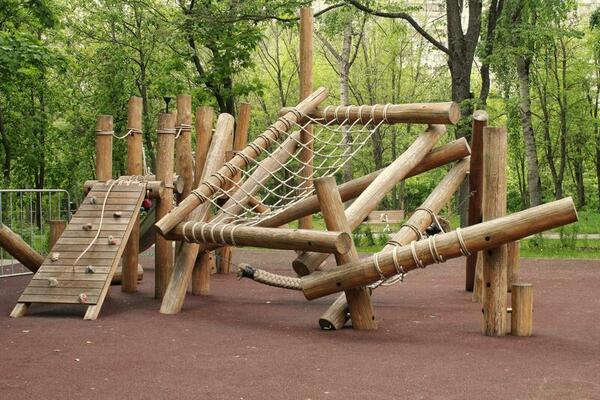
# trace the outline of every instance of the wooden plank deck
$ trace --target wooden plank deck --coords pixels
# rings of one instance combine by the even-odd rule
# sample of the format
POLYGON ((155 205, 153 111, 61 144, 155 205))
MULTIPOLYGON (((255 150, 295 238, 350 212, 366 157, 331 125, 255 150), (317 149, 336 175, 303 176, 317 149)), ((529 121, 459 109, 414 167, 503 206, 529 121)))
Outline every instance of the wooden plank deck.
POLYGON ((135 183, 117 184, 108 193, 109 185, 98 183, 91 190, 40 268, 24 291, 11 315, 15 317, 24 316, 30 303, 78 304, 89 306, 84 319, 96 319, 106 295, 133 226, 137 221, 137 217, 146 192, 145 183, 135 183), (98 239, 76 263, 75 262, 96 236, 100 228, 98 239), (101 226, 102 208, 106 198, 106 203, 101 226), (111 235, 116 244, 109 244, 108 239, 111 235), (93 273, 87 272, 87 266, 92 266, 93 273), (114 215, 115 211, 121 211, 120 217, 114 215), (91 229, 85 230, 86 224, 91 224, 91 229))

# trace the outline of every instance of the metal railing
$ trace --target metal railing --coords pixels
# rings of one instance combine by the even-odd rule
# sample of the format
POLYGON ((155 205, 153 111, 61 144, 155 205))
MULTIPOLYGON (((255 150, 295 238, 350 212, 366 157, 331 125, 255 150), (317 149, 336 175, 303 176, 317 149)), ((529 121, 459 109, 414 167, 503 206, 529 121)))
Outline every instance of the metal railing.
MULTIPOLYGON (((69 193, 62 189, 0 189, 0 222, 22 237, 33 249, 45 256, 49 251, 49 225, 48 221, 61 219, 69 221, 71 217, 71 201, 69 193)), ((21 275, 32 274, 29 270, 24 267, 7 252, 0 247, 0 278, 21 275)))

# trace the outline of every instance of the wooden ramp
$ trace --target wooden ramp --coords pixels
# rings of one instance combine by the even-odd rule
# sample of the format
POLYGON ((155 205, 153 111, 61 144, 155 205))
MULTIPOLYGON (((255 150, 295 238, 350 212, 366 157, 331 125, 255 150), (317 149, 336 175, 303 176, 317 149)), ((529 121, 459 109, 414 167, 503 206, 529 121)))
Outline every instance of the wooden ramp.
POLYGON ((88 306, 84 319, 95 320, 98 315, 110 287, 111 281, 124 250, 131 231, 136 222, 142 202, 145 196, 146 184, 141 182, 132 182, 125 180, 118 180, 94 185, 41 266, 18 300, 17 304, 11 313, 11 317, 20 317, 25 315, 30 304, 35 303, 75 304, 88 306), (99 235, 95 242, 75 264, 77 259, 91 243, 100 228, 99 235), (100 226, 103 207, 104 217, 100 226))

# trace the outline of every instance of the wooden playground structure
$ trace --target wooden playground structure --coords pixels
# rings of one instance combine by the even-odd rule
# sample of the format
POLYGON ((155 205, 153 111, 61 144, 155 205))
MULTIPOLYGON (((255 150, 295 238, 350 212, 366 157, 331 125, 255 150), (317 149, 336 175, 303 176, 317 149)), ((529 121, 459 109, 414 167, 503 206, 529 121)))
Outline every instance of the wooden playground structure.
POLYGON ((474 113, 470 146, 464 137, 441 145, 448 126, 459 122, 459 106, 453 102, 348 106, 321 106, 327 98, 326 88, 312 89, 312 16, 309 8, 301 11, 301 101, 294 107, 282 109, 279 118, 260 134, 249 135, 250 105, 241 104, 237 121, 229 114, 218 115, 213 133, 214 110, 200 106, 192 119, 192 97, 177 95, 177 112, 158 116, 156 172, 152 175, 143 166, 141 98, 131 97, 128 110, 128 176, 112 178, 112 143, 114 135, 111 116, 99 115, 96 127, 96 179, 85 184, 89 190, 83 202, 44 260, 7 229, 0 230, 0 245, 36 272, 11 314, 14 318, 24 316, 32 303, 82 304, 88 308, 84 319, 97 318, 122 258, 121 288, 126 292, 136 292, 141 236, 139 210, 145 197, 155 200, 155 297, 161 301, 160 312, 166 315, 180 313, 189 287, 192 295, 209 295, 212 263, 216 257, 221 272, 230 273, 232 247, 243 246, 293 250, 293 276, 277 275, 249 265, 237 266, 239 276, 277 287, 301 291, 308 300, 339 294, 319 320, 320 327, 329 330, 341 329, 350 319, 353 329, 376 330, 378 323, 371 299, 376 289, 402 282, 409 271, 462 256, 466 258, 466 287, 483 306, 483 333, 492 336, 532 334, 532 286, 518 281, 518 239, 578 220, 575 208, 570 197, 506 216, 507 129, 487 126, 487 114, 481 110, 474 113), (400 181, 433 169, 450 166, 439 184, 379 252, 360 260, 351 234, 400 181), (428 126, 401 155, 383 169, 338 185, 336 178, 340 170, 382 126, 403 123, 428 126), (445 232, 437 216, 466 179, 470 187, 469 226, 445 232), (321 213, 328 231, 312 230, 312 215, 321 213), (323 266, 326 259, 333 253, 337 266, 323 266), (432 225, 441 232, 427 236, 424 232, 432 225), (507 308, 507 292, 512 290, 512 309, 507 308), (352 132, 353 143, 345 142, 346 132, 352 132), (175 178, 181 185, 180 193, 175 193, 175 178), (195 130, 196 149, 193 153, 192 135, 195 130), (297 229, 288 225, 299 220, 297 229))

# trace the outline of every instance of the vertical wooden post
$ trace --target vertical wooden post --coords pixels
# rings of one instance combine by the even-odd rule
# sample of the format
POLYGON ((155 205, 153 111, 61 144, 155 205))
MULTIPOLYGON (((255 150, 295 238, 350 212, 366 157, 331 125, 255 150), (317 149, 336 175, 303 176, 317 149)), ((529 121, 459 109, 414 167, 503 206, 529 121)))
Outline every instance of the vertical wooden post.
MULTIPOLYGON (((156 179, 164 182, 165 187, 156 207, 156 219, 158 220, 166 215, 171 210, 173 202, 173 183, 175 128, 176 118, 175 114, 169 113, 164 113, 159 115, 159 119, 157 133, 157 148, 156 179)), ((156 232, 155 245, 155 298, 162 299, 166 290, 173 268, 174 255, 172 242, 167 240, 160 234, 156 232)))
MULTIPOLYGON (((195 127, 196 131, 196 168, 195 172, 194 187, 197 187, 202 181, 203 172, 212 138, 212 130, 214 114, 213 109, 207 106, 201 106, 196 111, 195 127)), ((214 258, 211 252, 201 252, 197 257, 193 268, 192 275, 191 289, 193 295, 208 295, 210 292, 210 276, 212 267, 211 262, 214 258)))
POLYGON ((109 181, 112 177, 112 152, 113 130, 113 117, 109 115, 101 115, 97 117, 96 132, 96 179, 99 181, 109 181))
MULTIPOLYGON (((313 10, 309 7, 300 8, 300 37, 299 44, 300 48, 299 65, 300 97, 301 101, 312 93, 313 81, 313 10)), ((309 125, 301 133, 301 142, 307 146, 301 150, 299 157, 304 166, 300 174, 305 177, 304 186, 309 189, 312 185, 311 178, 313 171, 313 127, 309 125)), ((299 228, 304 229, 312 229, 312 215, 299 219, 299 228)))
MULTIPOLYGON (((232 149, 234 154, 244 149, 247 145, 251 106, 249 103, 241 103, 235 129, 234 140, 232 149)), ((226 274, 230 273, 230 268, 233 248, 229 246, 224 246, 217 250, 218 259, 221 273, 226 274)), ((237 182, 241 177, 241 173, 239 173, 232 179, 237 182)))
MULTIPOLYGON (((335 231, 343 231, 351 234, 350 226, 346 217, 343 204, 334 177, 326 177, 315 180, 314 184, 325 223, 328 230, 335 231)), ((349 307, 353 328, 365 330, 370 329, 377 329, 377 323, 374 316, 370 296, 366 288, 362 287, 349 290, 345 292, 349 307)), ((353 242, 351 248, 348 253, 341 255, 336 254, 335 257, 338 265, 360 260, 358 254, 353 242)))
POLYGON ((512 304, 511 323, 511 335, 518 336, 531 336, 532 332, 533 316, 533 287, 531 284, 523 283, 516 283, 512 285, 512 291, 511 300, 512 304))
MULTIPOLYGON (((142 98, 133 96, 129 98, 128 109, 128 123, 127 128, 130 133, 127 139, 128 144, 127 173, 132 176, 144 174, 143 168, 142 115, 142 98)), ((139 249, 139 238, 140 232, 139 215, 133 226, 122 259, 122 284, 121 288, 123 292, 137 292, 139 249)))
POLYGON ((512 285, 518 282, 518 278, 520 266, 520 242, 518 241, 507 243, 507 285, 509 293, 512 289, 512 285))
POLYGON ((177 124, 176 122, 177 135, 175 143, 175 156, 176 154, 175 170, 183 180, 183 189, 180 200, 185 199, 190 193, 193 188, 194 176, 191 137, 191 128, 192 118, 191 114, 192 102, 191 96, 187 95, 177 95, 177 124))
MULTIPOLYGON (((485 201, 482 206, 483 221, 488 221, 506 215, 507 173, 506 169, 507 163, 507 132, 505 128, 485 127, 483 133, 484 178, 483 182, 485 201)), ((484 288, 483 293, 483 333, 488 336, 501 336, 506 334, 507 281, 507 249, 505 245, 483 251, 482 264, 484 288)))
MULTIPOLYGON (((472 127, 470 167, 469 180, 469 186, 470 196, 468 208, 468 225, 473 225, 482 222, 482 214, 481 210, 482 206, 483 186, 483 153, 482 149, 483 143, 483 128, 487 125, 488 115, 486 111, 482 110, 476 110, 473 115, 472 127)), ((466 270, 465 291, 474 291, 474 283, 476 279, 476 273, 477 267, 481 273, 480 264, 477 263, 478 257, 478 253, 474 253, 466 258, 466 270)), ((480 301, 480 292, 477 296, 475 300, 480 301)))
POLYGON ((62 234, 66 227, 67 222, 64 220, 49 220, 48 222, 50 227, 49 234, 49 248, 52 249, 62 234))

